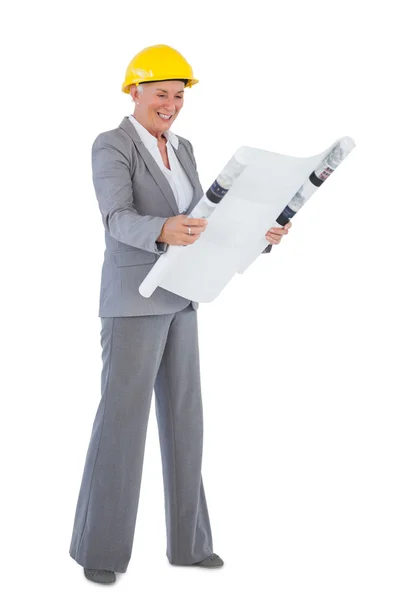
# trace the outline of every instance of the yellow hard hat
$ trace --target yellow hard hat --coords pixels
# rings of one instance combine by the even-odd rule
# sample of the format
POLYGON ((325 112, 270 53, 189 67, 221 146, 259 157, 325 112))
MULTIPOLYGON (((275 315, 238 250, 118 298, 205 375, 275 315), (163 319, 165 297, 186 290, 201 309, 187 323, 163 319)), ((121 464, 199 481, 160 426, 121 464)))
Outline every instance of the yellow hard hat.
POLYGON ((130 85, 153 81, 178 80, 184 79, 187 80, 185 87, 191 87, 199 81, 193 78, 193 72, 191 66, 179 52, 173 48, 167 45, 157 45, 144 48, 132 59, 127 68, 124 82, 122 88, 122 92, 130 94, 130 85))

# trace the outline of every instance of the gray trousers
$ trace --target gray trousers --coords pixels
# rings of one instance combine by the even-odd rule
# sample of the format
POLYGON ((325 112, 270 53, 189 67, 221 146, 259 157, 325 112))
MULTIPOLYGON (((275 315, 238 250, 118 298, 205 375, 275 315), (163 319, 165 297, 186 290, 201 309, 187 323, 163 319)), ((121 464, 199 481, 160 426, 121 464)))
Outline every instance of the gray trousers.
POLYGON ((201 471, 203 436, 203 420, 197 323, 197 313, 191 305, 173 314, 102 318, 101 340, 103 364, 101 380, 101 398, 95 417, 78 498, 70 548, 70 556, 84 567, 125 573, 131 556, 140 490, 147 428, 153 389, 155 393, 157 418, 162 459, 167 535, 167 556, 170 563, 185 565, 200 561, 213 553, 212 537, 201 471))

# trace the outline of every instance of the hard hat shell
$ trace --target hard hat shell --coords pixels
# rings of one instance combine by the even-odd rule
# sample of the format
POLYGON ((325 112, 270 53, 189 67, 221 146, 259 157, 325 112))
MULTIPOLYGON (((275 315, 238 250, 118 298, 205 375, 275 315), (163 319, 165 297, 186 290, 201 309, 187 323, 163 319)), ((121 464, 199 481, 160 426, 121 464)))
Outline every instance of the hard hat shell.
POLYGON ((200 81, 194 78, 192 68, 182 55, 175 49, 167 45, 153 45, 145 48, 137 54, 130 62, 127 68, 124 82, 121 89, 125 93, 130 94, 130 85, 155 81, 175 80, 187 79, 186 87, 191 87, 200 81))

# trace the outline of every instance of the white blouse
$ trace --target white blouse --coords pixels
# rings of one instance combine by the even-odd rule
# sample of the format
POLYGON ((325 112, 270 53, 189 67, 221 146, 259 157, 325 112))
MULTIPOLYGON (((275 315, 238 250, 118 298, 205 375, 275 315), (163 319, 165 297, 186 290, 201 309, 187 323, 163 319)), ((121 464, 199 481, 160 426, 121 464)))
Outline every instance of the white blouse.
POLYGON ((179 139, 172 131, 168 130, 163 134, 167 140, 166 147, 171 171, 164 165, 160 151, 158 147, 157 138, 148 132, 146 128, 140 124, 133 115, 129 115, 129 120, 137 131, 142 141, 147 149, 151 154, 169 183, 175 197, 180 213, 184 213, 192 201, 193 195, 193 187, 187 175, 172 148, 178 149, 179 139))

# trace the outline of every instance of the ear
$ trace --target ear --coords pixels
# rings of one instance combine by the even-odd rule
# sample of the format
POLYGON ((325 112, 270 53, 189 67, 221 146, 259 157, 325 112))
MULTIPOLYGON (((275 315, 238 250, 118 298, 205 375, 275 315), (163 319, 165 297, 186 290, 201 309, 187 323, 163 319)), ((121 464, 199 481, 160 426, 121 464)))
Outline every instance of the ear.
POLYGON ((132 98, 134 103, 136 104, 139 98, 139 96, 136 84, 132 84, 130 87, 130 94, 132 98))

